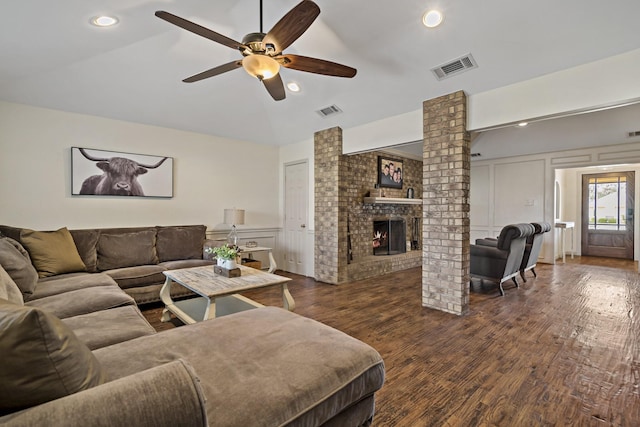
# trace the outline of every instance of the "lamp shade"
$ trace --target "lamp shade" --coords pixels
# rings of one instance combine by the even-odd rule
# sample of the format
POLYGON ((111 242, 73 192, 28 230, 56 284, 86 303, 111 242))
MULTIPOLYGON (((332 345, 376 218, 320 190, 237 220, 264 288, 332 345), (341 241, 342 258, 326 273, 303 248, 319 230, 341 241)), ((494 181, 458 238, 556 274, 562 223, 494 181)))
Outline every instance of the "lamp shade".
POLYGON ((233 209, 224 209, 224 223, 230 225, 244 225, 245 210, 232 208, 233 209))
POLYGON ((258 78, 259 80, 268 79, 275 76, 279 72, 280 66, 278 62, 269 56, 258 54, 253 54, 243 58, 242 65, 246 72, 252 76, 258 78))

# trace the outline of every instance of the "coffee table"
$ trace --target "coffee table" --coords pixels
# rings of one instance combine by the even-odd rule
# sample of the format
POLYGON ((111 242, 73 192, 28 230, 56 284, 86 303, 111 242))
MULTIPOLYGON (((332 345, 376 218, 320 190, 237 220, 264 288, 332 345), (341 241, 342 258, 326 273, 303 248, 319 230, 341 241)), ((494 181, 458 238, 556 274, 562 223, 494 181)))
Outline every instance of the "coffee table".
POLYGON ((284 308, 290 311, 295 310, 295 303, 286 284, 292 279, 244 266, 239 266, 241 273, 240 277, 228 278, 214 273, 212 265, 206 266, 164 271, 166 278, 165 282, 160 292, 160 297, 165 306, 161 319, 164 323, 169 321, 172 313, 186 324, 190 324, 237 312, 264 306, 236 293, 259 288, 281 285, 281 289, 284 308), (174 282, 196 293, 199 297, 175 301, 172 298, 170 292, 171 286, 174 282))

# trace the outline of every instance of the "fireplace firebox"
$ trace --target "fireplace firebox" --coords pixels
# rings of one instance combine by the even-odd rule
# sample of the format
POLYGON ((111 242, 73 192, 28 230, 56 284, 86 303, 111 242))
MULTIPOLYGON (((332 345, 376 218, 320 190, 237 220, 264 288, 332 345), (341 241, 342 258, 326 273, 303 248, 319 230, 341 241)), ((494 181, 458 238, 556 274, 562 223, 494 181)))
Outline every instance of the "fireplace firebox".
POLYGON ((373 255, 390 255, 406 253, 406 227, 405 220, 401 218, 390 218, 392 219, 376 220, 373 221, 373 255))

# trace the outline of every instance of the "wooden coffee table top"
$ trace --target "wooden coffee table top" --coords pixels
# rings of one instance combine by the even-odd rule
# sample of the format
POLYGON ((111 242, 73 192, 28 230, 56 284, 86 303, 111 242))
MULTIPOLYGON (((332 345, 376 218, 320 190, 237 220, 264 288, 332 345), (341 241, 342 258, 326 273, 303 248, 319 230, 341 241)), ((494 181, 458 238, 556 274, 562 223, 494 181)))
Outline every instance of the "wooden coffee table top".
POLYGON ((163 275, 202 296, 213 297, 232 294, 247 290, 281 284, 289 281, 292 279, 244 266, 239 266, 241 273, 240 277, 229 278, 215 274, 213 270, 213 265, 206 266, 164 271, 163 275))

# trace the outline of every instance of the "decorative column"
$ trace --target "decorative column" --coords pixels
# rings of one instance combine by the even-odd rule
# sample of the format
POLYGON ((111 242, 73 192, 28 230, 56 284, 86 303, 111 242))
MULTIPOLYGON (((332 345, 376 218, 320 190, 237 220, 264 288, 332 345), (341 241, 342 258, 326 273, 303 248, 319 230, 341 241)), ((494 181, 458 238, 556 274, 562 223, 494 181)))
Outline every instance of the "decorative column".
POLYGON ((346 163, 342 149, 342 128, 335 127, 314 133, 315 211, 315 246, 314 250, 315 268, 314 276, 316 280, 332 284, 343 283, 347 281, 347 258, 348 254, 347 239, 347 192, 345 186, 347 179, 346 163))
POLYGON ((466 114, 467 102, 465 92, 459 91, 423 103, 423 125, 424 135, 423 158, 423 258, 422 281, 422 302, 423 306, 460 315, 468 312, 469 300, 470 228, 469 212, 470 164, 470 136, 466 129, 466 114))

